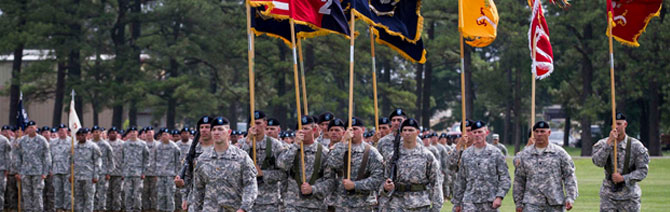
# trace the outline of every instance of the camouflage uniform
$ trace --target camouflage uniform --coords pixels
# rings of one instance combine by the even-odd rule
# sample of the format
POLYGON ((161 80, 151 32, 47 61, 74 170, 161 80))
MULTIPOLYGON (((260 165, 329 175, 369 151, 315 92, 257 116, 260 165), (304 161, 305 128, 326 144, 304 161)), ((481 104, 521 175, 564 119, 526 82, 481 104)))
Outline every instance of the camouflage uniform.
POLYGON ((252 160, 247 153, 231 144, 226 151, 222 153, 215 152, 214 149, 210 149, 200 155, 199 160, 194 169, 194 180, 193 191, 189 197, 189 202, 202 204, 200 208, 190 208, 190 210, 197 211, 235 211, 239 209, 246 211, 251 211, 259 191, 257 185, 256 180, 257 172, 252 160))
MULTIPOLYGON (((190 171, 192 172, 185 172, 184 183, 185 187, 182 190, 182 201, 187 201, 189 205, 188 204, 189 211, 194 210, 192 211, 197 211, 202 210, 202 202, 190 202, 190 194, 193 188, 193 170, 190 171)), ((196 156, 193 161, 194 166, 199 162, 200 158, 200 157, 203 153, 213 149, 213 145, 205 147, 203 148, 199 142, 196 146, 195 152, 195 156, 196 156)))
MULTIPOLYGON (((641 181, 646 178, 648 171, 649 156, 648 151, 639 140, 629 137, 627 134, 623 141, 617 143, 617 172, 622 173, 624 169, 625 159, 625 155, 627 151, 627 142, 631 142, 630 149, 629 173, 622 175, 624 179, 624 186, 620 191, 616 192, 611 191, 614 186, 612 180, 604 179, 600 190, 600 207, 601 211, 640 211, 641 203, 641 190, 637 182, 641 181)), ((613 158, 613 145, 607 144, 607 137, 597 142, 594 146, 592 160, 595 165, 599 167, 605 167, 613 158)))
MULTIPOLYGON (((55 198, 53 182, 52 169, 52 164, 50 164, 49 165, 48 171, 49 173, 44 180, 44 185, 45 183, 43 196, 44 206, 44 211, 47 212, 55 212, 55 205, 54 198, 55 198)), ((49 138, 45 138, 51 147, 52 142, 56 140, 52 140, 49 138)), ((52 162, 53 164, 53 155, 52 157, 52 162)))
POLYGON ((327 138, 324 137, 324 134, 322 134, 317 138, 315 143, 319 143, 323 145, 325 147, 329 147, 330 143, 331 143, 331 139, 327 138))
POLYGON ((74 151, 75 151, 73 160, 74 164, 74 194, 75 202, 74 211, 93 211, 96 187, 92 181, 94 179, 100 180, 101 164, 101 152, 97 145, 91 141, 87 141, 82 144, 77 142, 74 147, 74 151))
POLYGON ((541 152, 534 148, 528 149, 517 154, 514 160, 515 169, 513 191, 513 197, 517 208, 522 208, 527 211, 538 211, 536 209, 542 209, 539 211, 564 211, 564 205, 568 202, 573 203, 578 195, 578 190, 574 163, 571 158, 565 150, 559 146, 549 143, 545 150, 541 152))
POLYGON ((156 173, 158 180, 156 187, 157 189, 157 210, 162 211, 174 211, 175 207, 174 194, 176 190, 176 187, 174 183, 174 178, 181 167, 180 166, 180 151, 176 144, 170 142, 166 143, 157 143, 156 150, 157 154, 155 154, 156 168, 156 173))
MULTIPOLYGON (((264 175, 257 180, 259 194, 255 201, 252 211, 264 212, 271 211, 278 211, 281 203, 279 197, 279 187, 278 182, 283 179, 286 179, 286 172, 280 169, 276 165, 276 160, 279 156, 286 148, 282 142, 269 136, 263 136, 265 137, 256 143, 256 151, 257 163, 264 175), (272 153, 271 158, 266 159, 267 142, 270 141, 270 146, 272 153)), ((252 158, 251 145, 246 145, 244 149, 252 158)), ((243 139, 245 143, 247 142, 243 139)))
POLYGON ((435 146, 431 145, 426 148, 433 154, 433 155, 437 160, 439 165, 439 161, 441 161, 441 154, 440 150, 435 146))
POLYGON ((4 202, 4 197, 6 185, 6 179, 5 172, 9 172, 11 165, 11 145, 6 137, 0 135, 0 210, 4 210, 5 200, 4 202))
MULTIPOLYGON (((391 200, 384 206, 383 211, 440 211, 444 200, 442 189, 442 183, 443 179, 441 174, 439 162, 427 148, 418 144, 415 148, 407 149, 401 146, 400 153, 397 163, 396 177, 394 181, 395 190, 387 193, 385 191, 381 194, 388 197, 391 200)), ((389 163, 385 168, 386 176, 391 176, 391 167, 389 163)))
POLYGON ((11 151, 10 156, 13 159, 10 161, 9 174, 10 177, 7 178, 6 190, 4 194, 5 194, 5 204, 4 208, 13 210, 18 209, 18 196, 19 194, 17 186, 17 181, 15 177, 14 177, 18 170, 14 162, 15 158, 15 153, 17 149, 18 145, 18 139, 9 138, 11 147, 11 151))
POLYGON ((439 162, 440 166, 440 170, 442 174, 443 181, 442 184, 443 196, 446 200, 447 199, 451 197, 451 191, 449 185, 450 185, 452 180, 450 176, 451 174, 448 168, 447 168, 449 153, 452 149, 448 146, 437 143, 439 144, 435 145, 440 151, 440 158, 439 162))
POLYGON ((17 173, 21 175, 21 181, 22 209, 25 211, 43 211, 43 197, 44 182, 41 176, 47 176, 51 162, 51 157, 48 143, 45 138, 40 135, 31 138, 27 135, 19 139, 17 148, 15 152, 14 162, 17 169, 17 173))
POLYGON ((505 158, 495 146, 486 143, 486 146, 479 151, 473 146, 463 151, 457 179, 455 183, 454 196, 452 202, 455 207, 461 206, 464 211, 498 211, 498 209, 493 209, 492 204, 496 197, 504 198, 510 187, 510 178, 505 158))
MULTIPOLYGON (((389 133, 378 141, 376 147, 380 153, 383 157, 384 161, 387 165, 393 156, 394 152, 394 145, 395 137, 394 133, 389 133)), ((387 195, 379 195, 378 201, 380 205, 386 205, 389 200, 387 195)), ((384 193, 383 188, 383 182, 379 186, 378 193, 384 193)), ((417 137, 416 143, 423 145, 423 143, 421 139, 417 137)), ((402 145, 403 138, 401 136, 398 144, 402 145)))
POLYGON ((507 151, 508 153, 506 146, 504 144, 498 143, 496 144, 492 144, 499 149, 504 156, 507 156, 507 151))
POLYGON ((101 168, 99 173, 100 177, 95 185, 96 189, 94 204, 94 210, 106 210, 109 208, 107 204, 107 198, 109 185, 109 181, 106 179, 106 175, 110 175, 111 180, 111 174, 114 170, 116 166, 116 161, 113 150, 111 146, 108 142, 104 140, 98 141, 93 141, 98 147, 101 153, 101 168))
POLYGON ((355 184, 355 188, 353 192, 347 192, 343 186, 342 181, 346 176, 346 170, 347 164, 344 158, 348 156, 348 143, 340 142, 335 145, 328 158, 328 168, 333 170, 337 175, 335 178, 336 190, 334 191, 335 199, 335 206, 337 211, 367 211, 371 210, 374 203, 368 202, 368 197, 376 191, 384 180, 384 167, 382 155, 372 146, 364 142, 360 144, 352 144, 351 165, 350 175, 352 180, 355 184), (362 164, 365 150, 369 145, 369 154, 367 164, 362 164), (360 166, 366 165, 366 173, 362 174, 362 178, 358 179, 360 166))
POLYGON ((157 196, 156 185, 157 181, 156 168, 156 162, 155 160, 157 141, 150 142, 146 142, 146 145, 149 151, 149 158, 147 170, 145 174, 147 176, 143 180, 143 188, 141 192, 142 198, 142 211, 150 210, 154 210, 157 208, 157 204, 156 200, 157 196))
POLYGON ((124 163, 123 158, 123 148, 124 142, 118 138, 117 140, 108 142, 112 150, 113 155, 116 166, 111 170, 108 191, 106 199, 107 201, 106 205, 108 210, 115 211, 121 211, 123 208, 123 200, 122 198, 124 185, 123 182, 122 163, 124 163))
POLYGON ((149 160, 149 151, 144 141, 138 139, 134 141, 129 140, 123 143, 121 166, 122 164, 122 172, 124 179, 125 211, 139 211, 141 207, 141 191, 143 187, 141 176, 146 172, 149 160))
MULTIPOLYGON (((180 140, 179 140, 174 143, 178 146, 178 147, 180 151, 180 155, 178 167, 181 169, 185 160, 186 154, 187 156, 189 149, 190 151, 191 140, 185 143, 180 140)), ((177 189, 174 196, 174 200, 177 210, 181 210, 182 194, 182 189, 177 189)), ((180 170, 178 170, 177 173, 178 175, 180 170)))
POLYGON ((52 174, 54 194, 54 205, 55 209, 65 209, 70 208, 71 186, 69 179, 70 173, 71 150, 72 142, 70 137, 66 137, 66 139, 57 139, 52 142, 50 146, 52 159, 52 174))
POLYGON ((306 180, 312 187, 312 193, 308 195, 303 195, 300 191, 300 185, 302 185, 302 168, 300 164, 300 146, 297 144, 292 144, 289 149, 283 152, 278 159, 277 166, 290 173, 286 185, 287 190, 284 197, 286 204, 286 211, 323 211, 325 208, 324 199, 334 185, 334 179, 332 179, 332 172, 327 167, 326 163, 328 159, 328 148, 319 143, 308 144, 303 145, 305 176, 306 180), (318 172, 314 176, 316 157, 320 145, 321 151, 319 168, 318 172), (298 176, 297 180, 294 176, 298 176))

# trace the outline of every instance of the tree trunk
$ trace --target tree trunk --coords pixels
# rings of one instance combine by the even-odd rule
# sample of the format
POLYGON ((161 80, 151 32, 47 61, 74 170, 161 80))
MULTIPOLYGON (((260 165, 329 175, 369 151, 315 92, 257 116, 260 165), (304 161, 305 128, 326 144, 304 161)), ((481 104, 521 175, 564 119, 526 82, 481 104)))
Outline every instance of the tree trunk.
MULTIPOLYGON (((68 62, 68 78, 72 84, 70 86, 76 88, 81 82, 81 74, 80 47, 77 45, 71 45, 70 48, 68 62)), ((77 21, 72 21, 69 26, 70 33, 72 33, 72 35, 68 37, 74 43, 79 43, 82 36, 81 24, 77 21)), ((83 114, 84 113, 83 106, 83 99, 82 97, 83 91, 74 91, 79 94, 75 96, 75 109, 78 114, 82 126, 85 126, 83 114)), ((74 0, 72 4, 72 8, 75 8, 74 11, 70 11, 71 15, 75 17, 78 17, 79 0, 74 0)))
MULTIPOLYGON (((514 100, 512 98, 508 98, 506 102, 505 116, 504 123, 504 127, 503 136, 501 140, 502 143, 513 144, 514 144, 512 137, 513 133, 511 133, 512 123, 512 118, 511 120, 514 100)), ((514 83, 512 79, 512 71, 508 69, 507 72, 507 82, 509 85, 513 85, 514 83)))
MULTIPOLYGON (((140 21, 142 0, 135 0, 130 8, 131 12, 131 18, 132 18, 130 30, 131 30, 131 43, 132 51, 130 59, 132 65, 130 67, 130 71, 139 71, 141 64, 141 60, 140 56, 141 52, 140 48, 137 43, 137 41, 141 33, 141 25, 140 21)), ((137 100, 130 100, 129 116, 129 122, 131 126, 137 126, 137 100)))
POLYGON ((564 136, 563 141, 564 147, 568 147, 569 146, 569 142, 571 127, 571 114, 567 112, 565 105, 563 106, 566 116, 565 121, 564 132, 564 136))
POLYGON ((133 99, 130 103, 129 107, 128 116, 129 122, 129 126, 135 126, 140 127, 138 126, 137 125, 137 112, 136 101, 134 100, 133 99))
MULTIPOLYGON (((285 126, 283 127, 288 127, 287 118, 287 108, 285 104, 277 104, 272 108, 272 113, 279 122, 285 126)), ((281 98, 285 97, 287 91, 286 78, 286 71, 277 71, 277 84, 276 82, 277 97, 281 98)), ((307 47, 305 52, 307 53, 304 58, 305 58, 305 64, 307 67, 314 66, 313 62, 313 50, 310 45, 306 45, 307 47)), ((276 44, 279 50, 279 55, 280 61, 287 61, 287 53, 285 45, 282 41, 278 40, 276 44)))
POLYGON ((94 99, 97 99, 95 96, 91 102, 92 110, 93 121, 93 125, 99 125, 99 105, 97 101, 94 99))
MULTIPOLYGON (((593 68, 592 63, 590 57, 592 53, 590 47, 586 46, 586 42, 584 42, 583 47, 583 54, 581 63, 582 87, 582 94, 580 98, 580 102, 584 103, 587 101, 588 97, 592 95, 592 86, 591 84, 593 80, 593 68)), ((581 120, 580 120, 582 132, 581 135, 581 156, 591 156, 592 152, 592 144, 593 146, 591 131, 591 120, 589 116, 582 116, 581 120)), ((591 24, 587 24, 584 28, 584 40, 591 40, 593 36, 592 35, 592 29, 591 24)))
POLYGON ((176 109, 177 101, 174 97, 170 96, 167 98, 168 108, 167 106, 166 123, 166 127, 170 129, 175 129, 175 125, 176 109))
MULTIPOLYGON (((119 85, 124 85, 125 76, 127 69, 126 63, 130 61, 128 57, 128 52, 126 42, 126 35, 125 31, 127 22, 126 13, 128 9, 128 0, 118 0, 118 8, 116 21, 111 31, 111 37, 114 47, 114 51, 116 56, 114 61, 115 75, 114 80, 119 85)), ((113 107, 112 126, 122 127, 123 121, 123 113, 124 111, 123 106, 125 102, 125 98, 123 94, 114 94, 115 100, 113 107)))
POLYGON ((661 94, 659 94, 659 88, 658 83, 656 79, 649 80, 649 92, 647 96, 650 98, 648 105, 649 105, 648 114, 649 115, 647 119, 648 123, 648 135, 649 143, 648 147, 650 156, 662 156, 660 141, 660 128, 659 124, 660 120, 660 102, 661 94))
POLYGON ((230 120, 230 125, 231 129, 236 130, 243 130, 237 128, 238 120, 238 116, 239 118, 238 112, 239 102, 237 101, 230 101, 229 107, 228 110, 229 111, 228 113, 230 117, 229 122, 230 120))
POLYGON ((18 102, 20 98, 21 88, 20 89, 21 83, 21 79, 20 77, 22 61, 23 49, 24 48, 23 44, 19 44, 17 48, 13 51, 14 59, 12 66, 12 79, 10 89, 11 96, 10 99, 10 110, 9 123, 12 125, 18 125, 16 118, 18 114, 18 102))
POLYGON ((465 77, 464 75, 465 80, 466 108, 466 117, 470 117, 473 118, 474 98, 474 89, 472 81, 472 76, 471 63, 472 65, 471 54, 472 48, 467 45, 464 44, 464 69, 465 77))
POLYGON ((514 137, 515 153, 520 151, 522 137, 521 132, 521 84, 522 70, 520 69, 514 68, 516 75, 515 79, 513 97, 514 95, 514 109, 513 107, 514 115, 514 137))
POLYGON ((424 65, 422 64, 416 64, 415 80, 416 82, 416 89, 415 93, 416 97, 416 109, 414 113, 414 117, 418 120, 417 121, 421 123, 421 117, 422 105, 423 83, 423 71, 424 65))
POLYGON ((52 126, 57 126, 61 123, 61 119, 63 111, 63 103, 65 92, 65 80, 66 70, 65 63, 61 60, 60 56, 57 56, 58 63, 57 64, 57 83, 55 92, 54 111, 53 110, 52 126))
MULTIPOLYGON (((432 78, 432 73, 433 67, 431 62, 426 62, 425 67, 424 81, 423 88, 423 92, 422 99, 423 97, 421 115, 422 122, 421 122, 424 127, 430 128, 431 109, 430 104, 430 99, 432 95, 431 91, 432 83, 431 84, 432 78)), ((432 20, 428 25, 427 35, 429 40, 434 38, 434 25, 436 24, 432 20)))

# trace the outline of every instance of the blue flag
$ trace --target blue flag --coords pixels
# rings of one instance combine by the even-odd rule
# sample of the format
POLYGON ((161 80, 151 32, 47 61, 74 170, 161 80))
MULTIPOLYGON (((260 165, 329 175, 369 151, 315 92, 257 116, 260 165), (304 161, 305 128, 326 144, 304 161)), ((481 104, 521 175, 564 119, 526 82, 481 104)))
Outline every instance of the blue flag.
POLYGON ((420 8, 421 4, 420 0, 361 0, 345 0, 341 2, 347 12, 351 12, 352 4, 353 3, 354 14, 360 19, 371 25, 384 30, 390 35, 396 36, 411 43, 417 43, 420 38, 423 27, 423 18, 420 14, 420 8))
POLYGON ((426 62, 426 51, 421 38, 416 43, 412 43, 402 39, 401 37, 392 35, 388 33, 384 30, 378 27, 375 27, 374 32, 376 36, 376 42, 387 46, 401 54, 405 58, 413 62, 422 64, 426 62))
POLYGON ((16 123, 18 127, 19 127, 23 130, 25 130, 25 128, 29 120, 28 115, 26 111, 23 106, 22 99, 22 94, 21 92, 19 102, 17 108, 17 118, 16 116, 17 121, 16 123))

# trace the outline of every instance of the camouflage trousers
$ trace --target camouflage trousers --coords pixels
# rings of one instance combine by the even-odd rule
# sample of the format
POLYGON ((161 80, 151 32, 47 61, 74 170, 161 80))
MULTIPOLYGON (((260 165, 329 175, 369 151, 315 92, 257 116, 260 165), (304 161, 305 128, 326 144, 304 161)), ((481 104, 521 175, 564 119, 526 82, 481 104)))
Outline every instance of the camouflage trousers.
POLYGON ((335 211, 338 212, 354 212, 369 211, 373 211, 372 207, 368 206, 364 207, 345 207, 335 206, 335 211))
MULTIPOLYGON (((202 210, 202 211, 213 212, 235 212, 239 209, 229 206, 204 206, 202 210)), ((190 209, 189 207, 189 211, 193 211, 190 209)))
POLYGON ((68 175, 60 174, 56 174, 52 176, 51 175, 54 194, 54 209, 65 209, 70 208, 71 198, 71 185, 68 179, 68 175))
POLYGON ((262 205, 254 204, 252 209, 250 210, 253 212, 279 212, 279 204, 268 204, 262 205))
POLYGON ((603 212, 639 212, 641 207, 641 202, 640 198, 638 198, 627 200, 614 200, 607 197, 605 197, 601 195, 600 206, 600 211, 603 212))
POLYGON ((381 211, 388 212, 403 212, 407 211, 420 212, 430 212, 432 211, 430 207, 428 206, 423 206, 425 207, 413 208, 409 209, 405 208, 388 208, 381 211))
POLYGON ((528 204, 524 204, 523 211, 526 212, 564 212, 565 210, 564 205, 553 205, 555 206, 547 205, 542 205, 528 204))
POLYGON ((146 176, 144 180, 143 181, 143 189, 141 193, 142 197, 142 210, 154 210, 157 208, 156 195, 157 194, 156 187, 157 177, 155 176, 146 176))
MULTIPOLYGON (((0 176, 0 211, 4 210, 5 202, 5 192, 7 181, 7 177, 3 174, 5 173, 1 173, 0 176)), ((4 172, 5 171, 0 171, 0 172, 4 172)))
POLYGON ((143 187, 143 185, 141 177, 131 176, 133 177, 125 177, 123 181, 124 187, 124 199, 125 197, 124 205, 125 211, 129 212, 134 211, 139 211, 141 208, 141 202, 142 198, 141 194, 143 187))
POLYGON ((484 203, 463 203, 463 207, 462 211, 465 212, 497 212, 500 210, 492 208, 492 202, 486 202, 484 203))
POLYGON ((109 181, 106 179, 104 175, 103 174, 95 185, 94 206, 94 210, 100 210, 104 211, 107 210, 107 197, 109 185, 109 181))
POLYGON ((176 189, 174 194, 174 198, 175 210, 177 212, 177 211, 181 211, 182 196, 181 189, 176 189))
POLYGON ((55 204, 54 200, 55 196, 53 184, 53 176, 46 176, 48 177, 44 180, 45 184, 43 197, 44 203, 44 211, 47 212, 55 212, 55 204))
POLYGON ((296 206, 290 205, 285 205, 284 208, 283 212, 323 212, 325 208, 308 208, 296 206))
POLYGON ((14 177, 15 173, 10 173, 10 174, 6 179, 6 184, 5 189, 3 193, 4 197, 4 209, 17 209, 18 207, 18 197, 19 193, 18 191, 16 178, 14 177))
POLYGON ((123 187, 124 182, 122 177, 120 176, 111 176, 109 181, 109 185, 107 191, 107 195, 106 199, 107 201, 106 205, 108 210, 115 211, 121 211, 123 208, 123 191, 124 185, 123 187))
POLYGON ((35 175, 31 176, 21 175, 21 184, 22 206, 22 210, 28 212, 41 212, 44 210, 43 205, 43 199, 44 181, 40 175, 35 175))
POLYGON ((176 187, 174 181, 174 177, 165 176, 157 177, 156 187, 157 193, 157 210, 162 211, 175 211, 175 206, 174 195, 176 191, 176 187))
POLYGON ((95 186, 92 180, 75 180, 74 185, 74 194, 75 202, 74 211, 93 212, 95 193, 95 186))

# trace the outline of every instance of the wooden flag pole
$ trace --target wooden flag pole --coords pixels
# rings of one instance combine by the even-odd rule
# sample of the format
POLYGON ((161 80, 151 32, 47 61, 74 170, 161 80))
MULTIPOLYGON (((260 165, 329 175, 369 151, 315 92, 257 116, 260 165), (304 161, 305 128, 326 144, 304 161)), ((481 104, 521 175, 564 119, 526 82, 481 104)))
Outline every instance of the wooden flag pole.
MULTIPOLYGON (((349 92, 348 125, 348 129, 350 129, 352 125, 353 109, 353 105, 354 71, 354 42, 355 38, 354 34, 355 26, 355 22, 354 13, 350 12, 351 17, 350 30, 351 34, 350 39, 350 60, 349 83, 349 92)), ((351 179, 351 157, 352 141, 348 141, 348 149, 347 178, 345 179, 351 179)))
POLYGON ((304 113, 305 115, 309 114, 308 109, 308 103, 306 87, 305 74, 304 67, 304 63, 301 42, 302 39, 298 38, 297 41, 297 45, 299 58, 300 68, 301 79, 302 89, 302 94, 304 109, 304 113))
MULTIPOLYGON (((612 125, 612 129, 616 129, 616 113, 615 90, 615 80, 614 69, 613 46, 613 32, 612 34, 613 25, 612 14, 608 11, 608 26, 609 34, 608 32, 609 46, 610 65, 611 99, 611 103, 612 125)), ((618 163, 617 156, 617 151, 618 147, 617 142, 617 138, 614 138, 613 166, 613 173, 617 173, 617 161, 618 163)))
MULTIPOLYGON (((531 133, 531 138, 534 138, 534 133, 532 129, 535 123, 535 118, 536 90, 537 66, 536 68, 534 64, 532 66, 532 78, 531 82, 532 86, 531 95, 531 119, 530 123, 531 133)), ((536 62, 537 43, 534 39, 533 42, 532 40, 533 44, 532 55, 532 63, 536 62)))
MULTIPOLYGON (((76 139, 76 132, 72 132, 71 135, 72 136, 71 141, 71 158, 72 158, 70 166, 71 171, 70 180, 70 184, 71 190, 70 194, 71 202, 71 212, 74 212, 74 206, 75 204, 74 191, 75 193, 74 186, 74 146, 76 139)), ((71 98, 75 100, 75 93, 73 89, 71 93, 71 98)))
MULTIPOLYGON (((248 2, 244 5, 246 5, 247 26, 248 42, 248 66, 249 84, 250 106, 250 126, 254 128, 255 122, 255 114, 254 116, 255 108, 255 87, 254 64, 254 38, 253 34, 251 30, 251 9, 248 2)), ((251 135, 252 139, 252 158, 255 166, 257 165, 256 144, 256 137, 251 135)))
POLYGON ((372 64, 373 96, 374 108, 375 126, 375 130, 378 131, 379 129, 379 121, 378 106, 377 85, 376 69, 375 48, 374 39, 373 28, 371 25, 369 28, 371 51, 372 64))
MULTIPOLYGON (((302 123, 301 119, 302 115, 301 113, 300 96, 299 80, 298 71, 298 65, 296 49, 295 32, 294 20, 290 18, 291 41, 292 42, 293 64, 294 78, 296 102, 297 110, 296 108, 298 123, 298 130, 302 130, 302 123)), ((304 147, 303 142, 300 142, 301 165, 302 173, 302 183, 306 182, 305 172, 304 153, 304 147)))
POLYGON ((462 123, 461 121, 462 129, 462 136, 465 136, 467 132, 466 125, 466 111, 465 90, 465 81, 464 54, 464 42, 463 37, 461 32, 460 37, 460 59, 461 67, 460 65, 461 71, 461 99, 462 119, 462 123))

